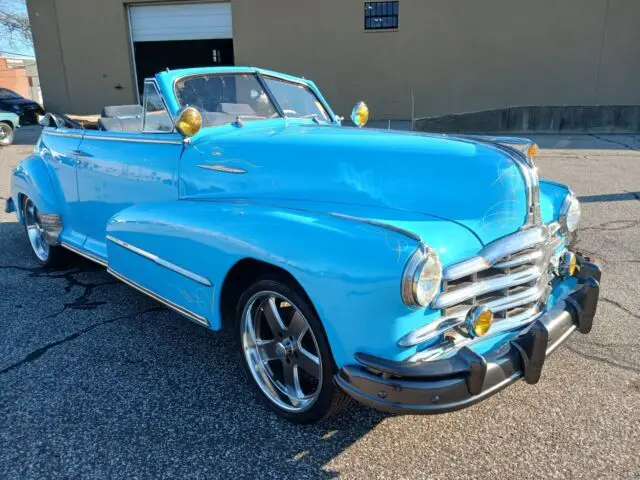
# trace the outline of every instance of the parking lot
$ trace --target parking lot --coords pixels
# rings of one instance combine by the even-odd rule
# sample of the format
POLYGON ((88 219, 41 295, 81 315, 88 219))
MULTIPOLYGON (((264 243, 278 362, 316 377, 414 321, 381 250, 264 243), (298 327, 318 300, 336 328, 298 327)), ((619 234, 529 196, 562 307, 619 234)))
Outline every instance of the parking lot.
MULTIPOLYGON (((244 380, 231 334, 214 333, 187 321, 107 274, 104 269, 80 258, 67 270, 43 270, 34 263, 26 236, 13 215, 0 214, 0 479, 138 477, 214 478, 234 476, 258 478, 617 478, 640 478, 640 152, 640 136, 586 136, 543 136, 536 138, 543 150, 537 162, 541 176, 570 184, 582 202, 582 221, 577 238, 577 249, 592 256, 603 268, 601 300, 591 335, 575 334, 546 362, 541 381, 535 387, 520 382, 488 400, 466 410, 439 416, 391 416, 357 405, 317 426, 294 426, 265 411, 244 380)), ((21 128, 15 145, 0 150, 0 196, 8 195, 10 168, 32 151, 38 127, 21 128)))

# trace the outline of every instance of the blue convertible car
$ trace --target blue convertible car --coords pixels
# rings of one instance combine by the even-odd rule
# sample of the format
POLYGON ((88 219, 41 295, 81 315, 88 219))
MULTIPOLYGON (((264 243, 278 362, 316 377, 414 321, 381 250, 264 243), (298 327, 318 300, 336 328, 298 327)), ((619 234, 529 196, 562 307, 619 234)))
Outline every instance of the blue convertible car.
MULTIPOLYGON (((15 168, 7 211, 16 211, 40 264, 53 266, 69 250, 105 266, 112 275, 209 329, 235 328, 240 356, 257 393, 280 415, 300 423, 320 420, 351 399, 387 411, 435 413, 463 408, 492 395, 520 378, 536 384, 547 356, 573 332, 589 333, 598 301, 600 269, 567 246, 580 218, 580 203, 566 186, 539 179, 533 161, 537 146, 517 138, 455 137, 344 127, 312 81, 264 70, 238 67, 165 71, 145 82, 143 106, 106 107, 96 126, 82 126, 60 114, 47 114, 41 121, 46 125, 33 153, 15 168)), ((369 109, 360 102, 351 115, 357 128, 366 122, 369 109)))

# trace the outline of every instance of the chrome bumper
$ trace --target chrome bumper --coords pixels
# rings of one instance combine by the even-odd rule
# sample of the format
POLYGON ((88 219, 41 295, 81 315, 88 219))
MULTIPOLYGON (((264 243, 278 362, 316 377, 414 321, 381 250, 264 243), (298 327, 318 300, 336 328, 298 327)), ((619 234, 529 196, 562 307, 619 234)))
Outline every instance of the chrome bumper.
POLYGON ((446 359, 423 362, 401 362, 388 360, 361 353, 356 354, 357 365, 344 366, 334 378, 336 384, 357 401, 381 410, 403 413, 442 413, 468 407, 494 394, 520 378, 533 385, 538 382, 546 358, 576 330, 586 334, 590 332, 595 314, 599 295, 600 268, 593 264, 584 262, 578 275, 579 281, 574 291, 526 328, 519 335, 508 342, 483 355, 479 355, 467 347, 461 348, 455 356, 446 359))

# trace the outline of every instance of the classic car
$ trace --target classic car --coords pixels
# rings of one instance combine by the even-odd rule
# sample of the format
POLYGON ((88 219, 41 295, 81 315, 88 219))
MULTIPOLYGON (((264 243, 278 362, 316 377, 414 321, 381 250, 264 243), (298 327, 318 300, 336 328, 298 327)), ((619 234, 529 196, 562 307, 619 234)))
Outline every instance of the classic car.
POLYGON ((0 146, 7 146, 12 144, 14 140, 15 134, 15 130, 19 128, 20 124, 18 115, 10 112, 0 111, 0 146))
POLYGON ((10 111, 16 114, 20 117, 20 124, 36 124, 38 115, 44 114, 43 109, 37 102, 23 97, 17 93, 7 88, 0 88, 0 110, 10 111))
POLYGON ((239 355, 258 396, 283 417, 299 423, 319 421, 352 399, 391 412, 438 413, 464 408, 490 396, 521 378, 532 385, 539 380, 546 357, 574 331, 590 332, 599 295, 600 269, 568 246, 580 218, 580 204, 568 186, 539 179, 533 161, 538 146, 519 138, 459 137, 363 128, 369 109, 360 101, 351 114, 355 126, 344 126, 312 81, 257 68, 220 67, 164 71, 145 81, 141 115, 116 113, 83 127, 61 114, 47 114, 35 152, 15 168, 7 210, 17 212, 38 262, 46 266, 61 262, 67 249, 103 265, 112 275, 210 330, 235 329, 239 355))

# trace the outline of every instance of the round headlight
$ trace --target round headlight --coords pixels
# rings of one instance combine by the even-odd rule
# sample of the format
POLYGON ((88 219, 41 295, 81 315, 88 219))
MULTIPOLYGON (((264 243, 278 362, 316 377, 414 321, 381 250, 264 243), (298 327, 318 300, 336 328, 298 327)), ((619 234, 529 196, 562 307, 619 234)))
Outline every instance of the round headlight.
POLYGON ((422 244, 414 253, 408 261, 404 271, 401 290, 404 303, 408 306, 414 308, 424 307, 429 304, 438 293, 442 279, 442 266, 439 258, 435 251, 426 245, 422 244))
POLYGON ((577 228, 581 214, 581 210, 580 203, 573 193, 569 193, 566 197, 561 208, 560 217, 560 221, 563 227, 569 232, 574 232, 577 228))

